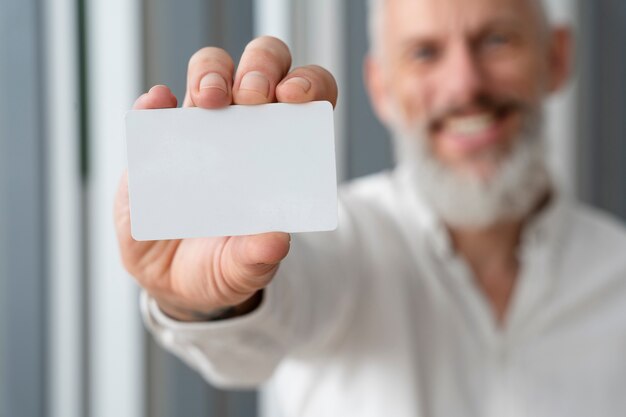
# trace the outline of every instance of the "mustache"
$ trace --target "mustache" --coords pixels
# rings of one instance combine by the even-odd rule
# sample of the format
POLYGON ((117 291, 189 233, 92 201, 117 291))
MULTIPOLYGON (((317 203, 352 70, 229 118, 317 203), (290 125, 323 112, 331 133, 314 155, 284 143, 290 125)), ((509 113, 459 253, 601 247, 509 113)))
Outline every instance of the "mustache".
POLYGON ((499 97, 484 94, 477 97, 472 103, 461 105, 450 105, 434 111, 431 115, 426 118, 425 125, 430 128, 438 128, 442 127, 446 119, 452 117, 464 116, 472 112, 481 111, 485 111, 493 113, 497 119, 513 112, 528 113, 532 106, 518 99, 509 97, 499 97))

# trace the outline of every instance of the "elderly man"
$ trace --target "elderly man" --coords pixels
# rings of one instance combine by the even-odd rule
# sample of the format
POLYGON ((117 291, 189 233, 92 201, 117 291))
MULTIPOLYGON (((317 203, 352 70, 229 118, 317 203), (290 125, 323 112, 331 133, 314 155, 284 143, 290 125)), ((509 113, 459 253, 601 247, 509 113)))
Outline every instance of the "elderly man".
MULTIPOLYGON (((545 167, 542 102, 566 83, 569 59, 568 31, 550 28, 539 0, 379 0, 371 5, 372 49, 365 66, 367 84, 377 116, 396 134, 399 161, 397 169, 347 184, 340 193, 340 226, 336 232, 298 235, 275 233, 254 236, 137 243, 130 236, 126 180, 122 181, 116 205, 116 221, 123 262, 145 290, 142 301, 146 322, 158 340, 214 384, 224 387, 253 387, 272 379, 278 393, 278 402, 285 416, 562 416, 623 416, 626 398, 626 231, 617 221, 565 197, 545 167)), ((335 103, 338 94, 331 74, 316 65, 292 69, 288 47, 274 38, 262 37, 249 43, 236 69, 228 53, 216 48, 201 49, 190 61, 185 106, 217 108, 229 105, 326 100, 335 103)), ((176 99, 166 87, 160 85, 138 99, 136 109, 176 107, 176 99)))

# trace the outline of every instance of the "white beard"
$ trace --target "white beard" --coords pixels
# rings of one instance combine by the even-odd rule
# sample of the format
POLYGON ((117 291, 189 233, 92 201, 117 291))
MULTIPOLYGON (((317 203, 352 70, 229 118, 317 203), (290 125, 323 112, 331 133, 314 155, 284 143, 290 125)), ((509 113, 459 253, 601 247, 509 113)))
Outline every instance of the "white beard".
POLYGON ((533 211, 541 198, 545 196, 551 187, 551 180, 545 156, 545 142, 542 135, 543 127, 543 114, 539 110, 534 117, 528 117, 521 136, 515 140, 514 148, 506 155, 499 156, 494 174, 488 179, 461 173, 446 166, 433 155, 423 130, 415 129, 411 132, 395 127, 396 155, 399 163, 409 167, 419 194, 443 222, 449 226, 475 229, 482 228, 502 222, 523 219, 533 211))

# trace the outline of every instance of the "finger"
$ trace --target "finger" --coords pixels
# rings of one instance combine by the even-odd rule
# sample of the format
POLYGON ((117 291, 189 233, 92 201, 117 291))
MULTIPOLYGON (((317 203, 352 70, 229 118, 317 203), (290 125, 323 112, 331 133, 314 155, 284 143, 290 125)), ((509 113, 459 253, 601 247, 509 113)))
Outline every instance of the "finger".
POLYGON ((131 229, 129 205, 127 171, 125 171, 122 176, 119 183, 115 199, 114 216, 115 226, 117 234, 122 262, 128 271, 132 273, 136 262, 140 257, 145 248, 147 250, 149 246, 147 242, 138 242, 133 239, 131 235, 131 229))
POLYGON ((157 288, 166 283, 153 279, 166 277, 174 255, 180 242, 179 240, 157 241, 136 241, 131 234, 131 223, 129 207, 127 172, 124 172, 119 184, 115 202, 114 218, 122 263, 127 271, 139 281, 145 280, 141 286, 157 288))
MULTIPOLYGON (((134 240, 131 235, 127 171, 122 174, 118 188, 115 201, 114 212, 115 224, 123 263, 128 270, 132 273, 137 264, 137 260, 158 243, 150 242, 139 242, 134 240)), ((158 85, 151 88, 149 92, 144 94, 137 99, 133 107, 136 110, 141 110, 167 108, 175 108, 177 105, 177 99, 168 87, 163 85, 158 85)))
POLYGON ((168 87, 164 85, 157 85, 152 87, 149 92, 144 94, 137 99, 134 104, 133 109, 137 110, 146 109, 173 108, 177 106, 177 99, 168 87))
POLYGON ((235 253, 235 259, 243 265, 251 266, 262 265, 276 265, 285 257, 288 251, 290 242, 290 235, 286 233, 277 232, 254 235, 244 236, 234 248, 240 251, 235 253))
POLYGON ((193 55, 189 61, 187 79, 187 90, 185 99, 183 105, 186 107, 196 106, 206 108, 219 108, 231 104, 232 100, 232 80, 234 69, 234 64, 232 59, 228 53, 221 48, 207 47, 200 50, 193 55))
MULTIPOLYGON (((116 226, 120 243, 123 243, 125 248, 130 243, 134 242, 130 233, 130 219, 128 197, 128 186, 127 173, 126 170, 123 174, 119 184, 115 202, 115 209, 114 213, 116 226)), ((134 103, 133 109, 140 110, 168 108, 173 108, 177 106, 177 99, 168 87, 163 85, 158 85, 151 88, 148 93, 141 95, 134 103)))
POLYGON ((276 93, 277 101, 287 103, 301 103, 319 100, 329 101, 334 107, 337 103, 338 91, 336 81, 330 72, 319 66, 312 65, 297 68, 290 72, 281 83, 277 86, 276 93))
POLYGON ((290 243, 290 235, 286 233, 275 232, 249 236, 234 237, 229 240, 227 245, 224 249, 224 257, 231 263, 223 265, 224 272, 224 284, 229 288, 221 290, 229 290, 242 294, 249 294, 266 286, 274 275, 280 262, 288 254, 290 243))
POLYGON ((233 100, 235 104, 261 104, 275 101, 275 90, 277 85, 287 73, 291 65, 291 54, 286 44, 278 39, 273 37, 266 36, 255 39, 247 45, 242 55, 234 82, 233 100))

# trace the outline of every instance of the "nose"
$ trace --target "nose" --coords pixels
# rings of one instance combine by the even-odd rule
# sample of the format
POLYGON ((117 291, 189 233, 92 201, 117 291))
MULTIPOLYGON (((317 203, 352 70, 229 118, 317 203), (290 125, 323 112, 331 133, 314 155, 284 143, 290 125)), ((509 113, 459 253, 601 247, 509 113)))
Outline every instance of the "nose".
POLYGON ((443 78, 440 83, 442 91, 441 98, 443 106, 456 108, 469 106, 475 103, 482 92, 484 88, 484 78, 476 58, 472 50, 471 46, 464 43, 459 43, 450 49, 445 60, 445 64, 442 72, 443 78))

